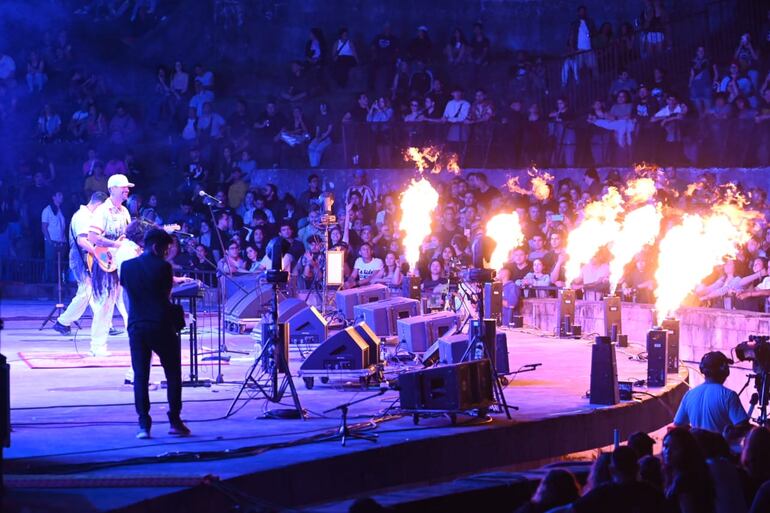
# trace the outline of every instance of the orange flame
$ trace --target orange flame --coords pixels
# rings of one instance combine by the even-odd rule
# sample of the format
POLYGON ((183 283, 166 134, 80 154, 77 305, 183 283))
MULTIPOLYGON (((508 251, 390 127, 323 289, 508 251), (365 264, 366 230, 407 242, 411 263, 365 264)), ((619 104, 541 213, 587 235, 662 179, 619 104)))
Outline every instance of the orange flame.
POLYGON ((418 181, 412 180, 411 185, 402 195, 400 205, 402 214, 399 226, 405 233, 403 240, 406 259, 413 271, 416 266, 420 252, 420 247, 426 237, 431 234, 431 214, 438 204, 439 195, 428 180, 422 178, 418 181))
POLYGON ((656 194, 656 187, 655 182, 652 178, 646 177, 641 178, 632 179, 628 184, 624 191, 625 195, 631 203, 643 203, 648 201, 656 194))
POLYGON ((534 195, 538 200, 543 201, 547 200, 550 196, 550 190, 549 183, 553 181, 554 177, 546 172, 541 172, 534 167, 533 170, 529 171, 531 189, 525 189, 519 185, 519 177, 510 177, 507 179, 506 186, 510 192, 525 195, 534 195))
POLYGON ((608 244, 614 240, 620 228, 617 218, 622 209, 622 197, 616 188, 610 187, 605 195, 601 200, 590 203, 585 207, 583 221, 568 234, 566 251, 568 259, 565 265, 565 277, 568 287, 578 277, 582 266, 590 261, 600 248, 608 244))
MULTIPOLYGON (((408 162, 410 161, 414 163, 419 173, 422 174, 427 170, 434 174, 438 174, 442 171, 444 164, 441 159, 442 155, 438 148, 433 146, 421 148, 413 147, 407 148, 404 153, 404 160, 408 162)), ((452 152, 446 159, 446 169, 455 175, 461 171, 458 162, 458 156, 452 152)))
POLYGON ((742 210, 746 199, 733 187, 721 188, 724 199, 712 207, 709 215, 703 216, 686 214, 680 224, 670 229, 660 243, 659 266, 655 275, 657 285, 656 292, 656 309, 658 313, 668 316, 673 315, 690 292, 726 257, 734 257, 738 250, 739 245, 744 244, 751 236, 752 223, 761 214, 751 210, 742 210))
POLYGON ((663 218, 660 206, 649 204, 626 213, 622 226, 610 248, 612 258, 610 262, 610 293, 614 292, 618 283, 622 277, 625 266, 642 250, 644 246, 654 242, 660 230, 660 224, 663 218))
POLYGON ((507 260, 510 252, 515 248, 521 244, 524 238, 518 214, 515 212, 508 214, 499 214, 494 216, 487 222, 485 231, 486 235, 495 241, 496 245, 489 262, 490 268, 495 270, 499 270, 507 260))

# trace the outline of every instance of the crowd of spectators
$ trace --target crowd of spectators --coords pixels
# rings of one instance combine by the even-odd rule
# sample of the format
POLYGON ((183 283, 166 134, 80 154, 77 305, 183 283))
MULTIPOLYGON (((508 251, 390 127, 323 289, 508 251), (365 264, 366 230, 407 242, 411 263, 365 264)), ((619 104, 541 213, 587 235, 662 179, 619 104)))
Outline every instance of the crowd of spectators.
MULTIPOLYGON (((141 186, 128 204, 132 214, 157 222, 185 221, 183 229, 204 244, 195 250, 185 241, 181 248, 219 264, 234 237, 242 259, 227 262, 227 269, 256 268, 266 241, 279 232, 295 240, 294 266, 311 250, 307 235, 322 235, 317 205, 309 201, 318 196, 322 180, 314 178, 307 191, 278 191, 260 177, 263 167, 323 167, 330 151, 344 141, 346 164, 357 167, 407 165, 398 154, 407 145, 435 144, 459 155, 464 165, 486 164, 495 140, 500 141, 511 164, 541 162, 571 166, 580 155, 583 142, 612 137, 615 152, 641 161, 684 156, 680 127, 695 115, 716 120, 708 127, 708 149, 729 160, 742 151, 749 156, 752 138, 768 134, 768 80, 762 80, 768 54, 764 33, 756 45, 747 34, 734 52, 737 68, 724 76, 699 48, 690 75, 691 95, 679 97, 662 69, 643 83, 623 71, 607 92, 616 100, 609 110, 598 100, 589 115, 575 114, 565 100, 556 101, 553 111, 543 116, 526 91, 542 87, 542 62, 519 52, 512 70, 513 95, 505 101, 482 88, 463 89, 457 79, 470 68, 478 76, 494 65, 494 46, 481 23, 474 23, 468 39, 459 26, 446 44, 432 40, 429 27, 420 25, 412 38, 400 39, 389 24, 371 40, 370 48, 358 49, 343 28, 330 46, 319 29, 310 30, 302 58, 291 63, 288 79, 257 112, 250 98, 221 98, 220 70, 176 60, 155 68, 146 88, 145 107, 118 99, 111 91, 112 79, 88 67, 85 52, 65 29, 46 32, 15 57, 0 54, 0 118, 6 137, 10 128, 30 126, 39 145, 0 179, 0 258, 44 257, 48 262, 45 277, 52 278, 53 260, 66 236, 60 227, 91 192, 104 190, 108 176, 120 172, 141 186), (211 220, 198 192, 214 191, 226 207, 211 220), (349 88, 354 70, 363 70, 368 93, 352 93, 349 88), (31 108, 40 109, 26 125, 18 120, 31 108), (715 94, 706 84, 718 83, 725 95, 715 94), (327 98, 351 98, 343 108, 327 98), (731 132, 726 136, 715 128, 717 124, 731 132)), ((587 200, 601 192, 598 176, 591 184, 558 184, 552 204, 532 205, 505 197, 479 173, 446 182, 437 219, 440 236, 426 243, 420 265, 423 277, 445 275, 451 258, 465 255, 471 230, 490 213, 514 205, 536 229, 528 228, 528 242, 514 258, 535 264, 532 270, 522 264, 508 268, 512 283, 545 285, 559 282, 553 273, 565 234, 587 200)), ((352 281, 400 279, 403 257, 397 224, 398 192, 391 184, 365 185, 362 172, 340 205, 339 219, 345 219, 344 202, 350 202, 349 222, 329 232, 333 244, 348 244, 352 281), (382 260, 382 276, 355 268, 361 247, 371 243, 373 265, 382 260)), ((628 49, 633 54, 649 56, 668 48, 667 21, 659 2, 645 2, 642 28, 629 40, 613 36, 606 23, 597 29, 584 7, 569 28, 568 54, 577 59, 575 78, 601 71, 603 64, 587 55, 609 45, 628 49)), ((703 299, 716 304, 719 287, 709 287, 703 299)), ((136 2, 139 14, 152 10, 154 2, 136 2)), ((643 301, 647 293, 635 284, 629 288, 643 301)), ((654 264, 639 262, 640 268, 654 269, 654 264)), ((736 272, 745 278, 742 263, 736 272)), ((744 292, 733 287, 730 296, 744 292)))

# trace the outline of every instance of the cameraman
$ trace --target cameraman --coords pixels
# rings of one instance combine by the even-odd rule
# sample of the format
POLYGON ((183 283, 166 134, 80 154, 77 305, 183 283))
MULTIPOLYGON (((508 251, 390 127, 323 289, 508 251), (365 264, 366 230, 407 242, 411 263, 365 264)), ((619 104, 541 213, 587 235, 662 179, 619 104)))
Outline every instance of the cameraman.
POLYGON ((700 370, 705 378, 705 382, 687 392, 683 398, 674 419, 674 426, 679 427, 688 427, 707 430, 723 434, 727 428, 740 427, 748 427, 749 417, 744 409, 736 392, 727 388, 723 385, 730 373, 729 365, 734 363, 721 352, 713 351, 705 354, 702 358, 700 364, 700 370))

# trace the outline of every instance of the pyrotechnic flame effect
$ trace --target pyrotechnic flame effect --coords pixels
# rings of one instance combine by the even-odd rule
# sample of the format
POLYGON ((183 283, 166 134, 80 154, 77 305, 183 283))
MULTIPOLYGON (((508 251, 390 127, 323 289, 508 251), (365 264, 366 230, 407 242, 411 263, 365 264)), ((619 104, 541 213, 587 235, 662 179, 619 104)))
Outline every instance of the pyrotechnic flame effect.
POLYGON ((405 234, 403 241, 406 259, 413 271, 419 258, 420 247, 426 237, 431 234, 431 216, 438 203, 439 195, 427 179, 421 179, 417 181, 413 180, 408 189, 402 194, 400 207, 402 214, 399 227, 405 234))
POLYGON ((610 262, 610 293, 614 293, 618 283, 622 277, 625 266, 642 250, 644 246, 654 242, 660 230, 662 215, 660 206, 648 204, 626 214, 620 229, 610 247, 612 258, 610 262))
POLYGON ((656 309, 659 315, 672 316, 690 292, 726 257, 734 257, 740 245, 746 243, 751 236, 752 221, 761 215, 757 211, 743 210, 746 200, 733 188, 728 187, 722 190, 725 199, 712 207, 710 216, 685 215, 681 223, 668 231, 660 243, 659 265, 655 275, 657 286, 655 291, 656 299, 656 309))
POLYGON ((615 239, 620 228, 617 218, 622 209, 622 198, 616 188, 610 187, 606 195, 599 201, 592 202, 586 206, 582 223, 570 232, 568 236, 566 250, 568 257, 565 267, 566 283, 568 287, 579 275, 582 266, 590 261, 593 256, 598 252, 601 247, 607 245, 615 239))
MULTIPOLYGON (((440 173, 443 168, 443 164, 441 160, 442 155, 437 147, 430 146, 421 149, 416 147, 409 147, 404 153, 404 160, 408 162, 410 161, 414 163, 419 173, 422 174, 427 170, 434 174, 440 173)), ((460 172, 456 154, 450 154, 446 159, 446 169, 455 174, 460 172)))
POLYGON ((491 218, 486 225, 486 235, 495 241, 496 245, 489 262, 490 268, 495 270, 499 270, 507 260, 510 251, 520 245, 524 239, 518 214, 515 212, 508 214, 499 214, 491 218))
POLYGON ((636 203, 643 203, 648 201, 656 194, 656 186, 654 180, 651 178, 644 177, 631 180, 628 184, 624 191, 624 195, 627 197, 629 202, 636 203))
POLYGON ((550 195, 550 190, 549 183, 553 181, 554 177, 546 172, 541 172, 535 168, 528 172, 530 178, 531 190, 522 188, 519 184, 519 177, 509 177, 506 183, 509 192, 525 195, 534 195, 538 200, 543 201, 547 200, 550 195))

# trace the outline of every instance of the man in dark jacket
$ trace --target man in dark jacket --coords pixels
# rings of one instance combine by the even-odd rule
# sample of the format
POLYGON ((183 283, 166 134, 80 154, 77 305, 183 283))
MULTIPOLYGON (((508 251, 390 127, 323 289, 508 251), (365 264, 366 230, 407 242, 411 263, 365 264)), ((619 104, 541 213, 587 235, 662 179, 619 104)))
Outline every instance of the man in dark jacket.
POLYGON ((121 268, 120 280, 129 298, 129 315, 128 328, 132 365, 134 372, 134 396, 136 410, 139 416, 139 430, 136 438, 145 439, 150 437, 151 420, 148 387, 153 351, 158 355, 166 377, 170 427, 169 434, 180 436, 190 436, 190 431, 180 418, 182 406, 181 389, 181 348, 178 333, 184 325, 184 320, 169 300, 173 281, 172 267, 165 259, 172 240, 171 236, 162 230, 152 229, 144 237, 144 252, 141 256, 124 262, 121 268))

